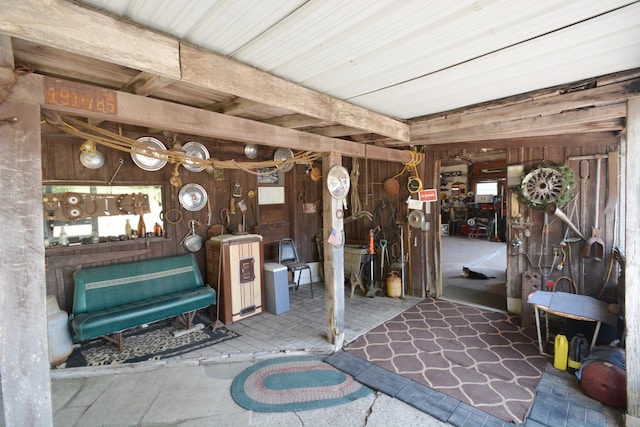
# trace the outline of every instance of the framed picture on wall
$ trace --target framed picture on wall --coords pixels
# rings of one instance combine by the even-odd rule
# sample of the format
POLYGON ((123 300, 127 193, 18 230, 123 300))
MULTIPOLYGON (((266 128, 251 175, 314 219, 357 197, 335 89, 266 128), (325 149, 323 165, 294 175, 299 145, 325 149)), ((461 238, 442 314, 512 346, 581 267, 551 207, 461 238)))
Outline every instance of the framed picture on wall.
POLYGON ((262 168, 257 170, 258 174, 258 185, 273 185, 282 186, 284 183, 284 176, 282 172, 274 168, 262 168))

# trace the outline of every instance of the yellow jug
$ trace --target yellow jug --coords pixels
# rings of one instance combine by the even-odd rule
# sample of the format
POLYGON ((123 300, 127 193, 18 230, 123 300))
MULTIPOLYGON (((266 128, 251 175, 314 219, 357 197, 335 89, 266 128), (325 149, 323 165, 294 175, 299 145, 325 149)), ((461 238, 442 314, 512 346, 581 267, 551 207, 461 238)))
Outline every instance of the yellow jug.
POLYGON ((567 370, 568 354, 568 341, 566 336, 558 334, 555 338, 554 357, 554 361, 553 365, 555 369, 562 370, 567 370))
POLYGON ((387 297, 397 298, 401 296, 401 279, 395 271, 390 271, 386 281, 387 293, 387 297))

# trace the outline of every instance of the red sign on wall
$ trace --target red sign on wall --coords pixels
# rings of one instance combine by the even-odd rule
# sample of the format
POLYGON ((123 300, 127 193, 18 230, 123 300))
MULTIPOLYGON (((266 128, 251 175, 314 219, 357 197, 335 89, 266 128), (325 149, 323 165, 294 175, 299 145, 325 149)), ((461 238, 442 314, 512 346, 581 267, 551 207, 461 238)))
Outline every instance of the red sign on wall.
POLYGON ((437 201, 437 193, 436 189, 427 189, 419 192, 419 200, 425 202, 430 202, 437 201))

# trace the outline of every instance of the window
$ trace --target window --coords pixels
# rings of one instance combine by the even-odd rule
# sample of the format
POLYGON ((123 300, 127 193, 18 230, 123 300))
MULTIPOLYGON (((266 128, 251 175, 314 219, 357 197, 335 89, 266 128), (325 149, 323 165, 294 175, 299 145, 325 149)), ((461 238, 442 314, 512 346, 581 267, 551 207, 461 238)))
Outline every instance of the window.
POLYGON ((476 195, 482 196, 483 195, 487 195, 494 196, 498 194, 498 181, 493 181, 491 182, 480 182, 476 184, 476 195))
POLYGON ((70 242, 80 243, 85 239, 96 237, 103 239, 119 240, 125 234, 126 222, 128 218, 133 231, 137 228, 140 209, 144 211, 143 216, 147 231, 153 231, 155 223, 163 226, 161 215, 163 209, 162 202, 162 186, 106 186, 48 185, 43 187, 43 204, 45 224, 44 231, 44 237, 53 243, 58 241, 63 225, 70 242))

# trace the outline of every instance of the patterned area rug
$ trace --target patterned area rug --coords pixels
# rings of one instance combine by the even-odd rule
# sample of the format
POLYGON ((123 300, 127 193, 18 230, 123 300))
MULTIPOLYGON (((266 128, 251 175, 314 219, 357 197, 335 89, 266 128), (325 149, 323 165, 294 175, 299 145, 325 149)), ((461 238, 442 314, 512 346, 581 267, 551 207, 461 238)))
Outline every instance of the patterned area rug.
POLYGON ((166 359, 216 344, 240 336, 239 334, 222 327, 213 330, 211 326, 211 320, 201 313, 197 313, 193 321, 193 325, 204 324, 204 328, 176 337, 172 333, 185 328, 176 324, 174 318, 156 322, 145 328, 141 327, 129 330, 123 333, 124 349, 120 352, 114 344, 108 343, 102 339, 91 340, 74 349, 68 359, 55 367, 55 369, 89 366, 116 365, 146 361, 166 359))
POLYGON ((352 377, 323 362, 323 357, 308 356, 278 358, 260 362, 247 369, 234 378, 231 388, 232 397, 237 404, 246 409, 258 412, 289 412, 316 409, 345 404, 370 394, 371 390, 355 381, 352 377))
POLYGON ((519 317, 458 304, 447 300, 426 299, 395 318, 379 326, 347 346, 345 351, 382 368, 459 400, 507 422, 523 423, 535 398, 535 390, 548 359, 538 353, 534 333, 523 329, 519 323, 519 317))

